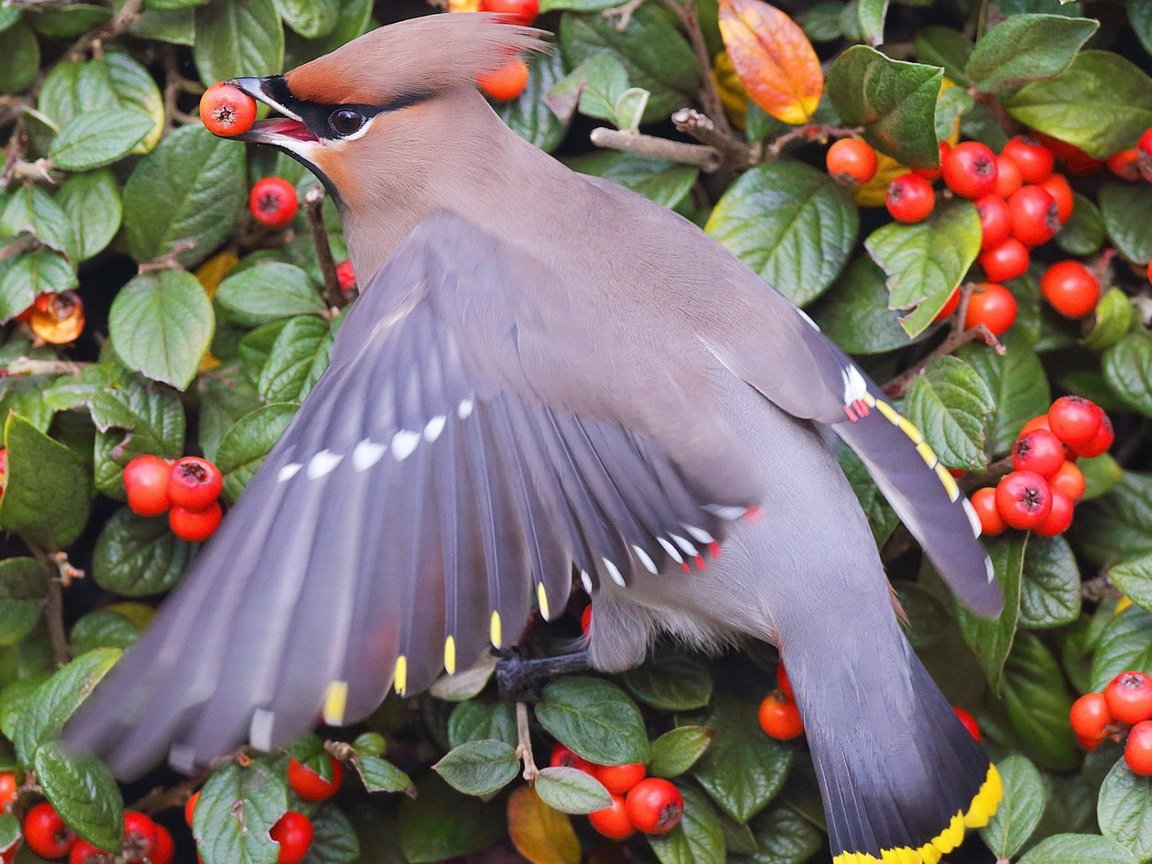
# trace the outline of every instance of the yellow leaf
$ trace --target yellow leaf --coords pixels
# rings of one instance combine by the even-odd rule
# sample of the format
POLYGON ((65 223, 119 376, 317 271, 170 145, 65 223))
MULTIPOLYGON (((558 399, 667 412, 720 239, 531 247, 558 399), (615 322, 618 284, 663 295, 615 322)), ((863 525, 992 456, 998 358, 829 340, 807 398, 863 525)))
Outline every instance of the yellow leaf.
POLYGON ((580 864, 582 854, 580 844, 568 816, 553 809, 544 803, 532 788, 525 786, 514 790, 507 803, 507 816, 509 835, 516 850, 533 864, 580 864))
POLYGON ((220 283, 237 264, 239 259, 233 251, 223 251, 208 259, 196 270, 195 275, 202 285, 209 299, 213 298, 220 283))
POLYGON ((748 95, 726 51, 721 51, 715 56, 711 73, 726 116, 732 125, 741 130, 745 128, 745 117, 748 100, 748 95))
POLYGON ((728 55, 750 98, 767 113, 786 123, 797 125, 807 122, 818 107, 825 79, 816 52, 804 32, 787 14, 760 0, 720 0, 719 26, 728 55))

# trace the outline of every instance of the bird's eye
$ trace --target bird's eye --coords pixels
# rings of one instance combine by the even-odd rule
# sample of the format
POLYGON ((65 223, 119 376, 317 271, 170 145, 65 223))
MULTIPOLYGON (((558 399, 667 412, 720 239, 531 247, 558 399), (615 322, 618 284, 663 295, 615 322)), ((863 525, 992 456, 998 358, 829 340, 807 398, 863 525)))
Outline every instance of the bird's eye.
POLYGON ((329 118, 329 125, 336 134, 346 136, 353 134, 362 127, 367 119, 360 113, 350 109, 341 109, 332 113, 329 118))

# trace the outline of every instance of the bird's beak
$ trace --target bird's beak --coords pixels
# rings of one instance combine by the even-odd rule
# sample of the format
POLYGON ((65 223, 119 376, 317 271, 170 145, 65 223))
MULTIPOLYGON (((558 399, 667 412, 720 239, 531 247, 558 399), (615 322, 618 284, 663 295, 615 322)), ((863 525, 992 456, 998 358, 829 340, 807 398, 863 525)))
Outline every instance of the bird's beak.
POLYGON ((281 115, 257 122, 246 132, 233 137, 240 141, 272 145, 298 155, 304 150, 320 143, 299 115, 279 102, 271 95, 270 78, 240 77, 224 82, 238 88, 259 102, 266 104, 281 115))

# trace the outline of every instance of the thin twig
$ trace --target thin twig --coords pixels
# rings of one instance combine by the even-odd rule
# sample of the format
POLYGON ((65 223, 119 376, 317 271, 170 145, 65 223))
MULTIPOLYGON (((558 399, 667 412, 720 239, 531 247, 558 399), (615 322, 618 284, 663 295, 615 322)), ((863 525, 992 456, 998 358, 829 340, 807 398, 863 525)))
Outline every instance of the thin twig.
POLYGON ((523 779, 531 784, 540 773, 535 762, 532 750, 528 717, 528 705, 519 700, 516 704, 516 712, 518 743, 516 753, 524 764, 523 779))
POLYGON ((41 245, 41 241, 32 234, 26 234, 21 236, 16 240, 0 248, 0 262, 16 256, 36 248, 41 245))
POLYGON ((112 39, 127 31, 137 19, 142 10, 144 0, 125 0, 124 4, 114 16, 104 24, 86 33, 77 40, 64 56, 70 60, 81 60, 90 48, 104 41, 112 39))
POLYGON ((602 12, 603 16, 610 19, 617 18, 616 27, 618 31, 622 31, 626 30, 630 23, 635 12, 646 0, 626 0, 628 1, 619 6, 607 9, 602 12))
POLYGON ((348 299, 341 290, 322 211, 325 195, 323 188, 319 185, 314 185, 308 189, 304 197, 305 211, 324 283, 322 295, 325 301, 330 307, 341 308, 348 304, 348 299))
POLYGON ((150 814, 174 807, 183 807, 187 802, 196 788, 203 783, 210 772, 202 770, 171 787, 158 787, 154 788, 138 799, 132 804, 130 809, 150 814))
POLYGON ((63 580, 59 577, 54 577, 49 580, 48 592, 45 604, 45 616, 55 663, 58 668, 64 666, 71 660, 72 654, 65 630, 63 615, 63 580))
POLYGON ((818 141, 823 143, 832 138, 856 137, 863 131, 863 127, 839 127, 820 124, 805 124, 777 137, 767 148, 767 155, 773 159, 779 156, 784 148, 797 141, 805 142, 818 141))
POLYGON ((715 148, 705 145, 683 143, 645 134, 625 132, 604 127, 599 127, 592 130, 590 140, 595 146, 675 161, 682 164, 693 165, 709 173, 719 170, 724 158, 715 148))
POLYGON ((91 363, 54 360, 43 360, 26 357, 19 357, 13 361, 5 368, 0 370, 0 375, 7 376, 13 376, 60 375, 64 374, 75 375, 80 374, 85 367, 92 365, 91 363))
POLYGON ((722 163, 721 167, 725 169, 740 170, 755 164, 755 156, 748 144, 735 138, 719 129, 711 117, 691 108, 683 108, 674 113, 671 119, 677 130, 716 150, 721 155, 722 163))
POLYGON ((169 269, 182 269, 183 265, 178 261, 178 257, 184 252, 195 248, 196 242, 189 240, 179 242, 167 253, 151 261, 142 263, 138 267, 138 273, 142 274, 169 269))
POLYGON ((697 15, 696 0, 662 0, 662 2, 680 18, 689 42, 695 54, 700 67, 703 85, 698 95, 705 112, 713 121, 718 133, 733 142, 738 142, 727 119, 714 77, 711 73, 711 59, 706 41, 697 15))

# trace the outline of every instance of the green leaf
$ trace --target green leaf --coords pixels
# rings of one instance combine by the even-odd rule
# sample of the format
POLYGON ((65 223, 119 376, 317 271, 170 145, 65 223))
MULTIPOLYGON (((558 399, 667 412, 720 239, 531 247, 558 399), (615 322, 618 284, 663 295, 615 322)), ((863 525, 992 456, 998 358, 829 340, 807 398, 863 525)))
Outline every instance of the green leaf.
POLYGON ((331 803, 323 805, 320 810, 311 817, 314 835, 312 844, 303 864, 350 864, 360 860, 361 849, 359 839, 354 828, 349 820, 337 806, 331 803))
POLYGON ((954 200, 939 204, 928 219, 914 224, 890 223, 874 231, 865 241, 865 246, 874 261, 885 271, 890 295, 890 309, 911 310, 899 321, 909 336, 916 336, 932 325, 933 320, 960 284, 979 252, 981 233, 979 215, 970 202, 954 200))
POLYGON ((1124 402, 1148 416, 1152 416, 1152 335, 1145 331, 1130 333, 1106 351, 1102 359, 1104 376, 1110 387, 1124 402))
POLYGON ((1152 7, 1140 0, 1127 0, 1127 9, 1129 21, 1133 30, 1147 53, 1152 54, 1152 7))
POLYGON ((535 791, 543 802, 559 812, 570 814, 586 814, 611 806, 611 796, 601 783, 592 776, 579 769, 566 767, 549 767, 542 770, 535 781, 535 791))
POLYGON ((1134 670, 1152 673, 1152 615, 1137 606, 1132 606, 1116 614, 1107 624, 1102 632, 1092 660, 1091 675, 1091 691, 1102 691, 1111 680, 1124 671, 1134 670))
MULTIPOLYGON (((0 816, 0 851, 7 852, 13 849, 15 845, 21 841, 22 836, 20 822, 15 814, 10 812, 2 812, 0 816)), ((16 767, 14 761, 10 765, 5 764, 5 770, 11 770, 16 767)), ((0 16, 3 16, 5 7, 1 7, 0 16)))
POLYGON ((1141 862, 1152 860, 1152 778, 1145 776, 1137 776, 1127 766, 1123 759, 1116 761, 1101 785, 1097 808, 1097 817, 1102 834, 1126 847, 1141 862))
POLYGON ((1023 745, 1023 750, 1041 766, 1056 771, 1071 770, 1079 761, 1068 717, 1072 701, 1057 662, 1038 637, 1026 632, 1019 632, 1004 668, 1003 699, 1009 718, 1023 745))
POLYGON ((679 786, 684 802, 684 812, 679 824, 669 832, 661 835, 645 835, 660 864, 724 864, 727 860, 723 830, 718 817, 709 800, 692 786, 679 786))
POLYGON ((284 56, 284 35, 273 0, 232 0, 226 3, 215 3, 199 6, 195 12, 195 63, 203 85, 208 86, 218 81, 239 76, 263 76, 281 73, 284 56))
POLYGON ((217 464, 224 476, 224 494, 228 500, 233 501, 237 499, 268 453, 285 431, 299 407, 296 403, 271 403, 241 418, 225 435, 217 455, 217 464))
POLYGON ((1077 619, 1081 609, 1080 575, 1070 546, 1063 537, 1051 537, 1035 536, 1029 541, 1025 556, 1024 577, 1021 588, 1020 625, 1029 628, 1051 628, 1071 623, 1077 619))
POLYGON ((137 276, 118 292, 109 313, 109 333, 117 354, 127 366, 151 379, 169 384, 182 390, 191 382, 210 343, 214 326, 214 315, 211 304, 198 280, 186 271, 168 269, 137 276))
POLYGON ((152 129, 153 122, 151 117, 136 110, 103 108, 78 114, 65 123, 52 143, 49 154, 56 167, 70 171, 86 171, 106 166, 128 154, 152 129))
POLYGON ((371 0, 342 0, 339 6, 337 22, 334 28, 327 36, 316 39, 304 39, 293 32, 286 32, 285 37, 285 68, 292 68, 336 49, 367 31, 370 25, 373 5, 371 0))
POLYGON ((477 799, 456 793, 435 774, 429 774, 418 783, 416 798, 402 801, 399 810, 399 837, 404 859, 409 864, 432 864, 485 849, 504 837, 507 831, 503 808, 485 804, 477 799))
POLYGON ((353 758, 353 764, 361 778, 366 790, 370 792, 404 792, 411 795, 414 788, 412 782, 407 775, 391 763, 377 755, 359 754, 353 758))
POLYGON ((854 261, 837 283, 833 291, 828 294, 811 310, 812 316, 826 335, 847 353, 858 355, 880 354, 910 345, 914 342, 899 324, 899 313, 889 308, 889 295, 884 272, 866 255, 854 261))
POLYGON ((1096 158, 1104 159, 1113 153, 1131 145, 1141 132, 1152 125, 1152 79, 1127 59, 1108 51, 1088 50, 1079 53, 1065 72, 1055 78, 1029 84, 1003 102, 1012 118, 1034 129, 1081 148, 1096 158))
POLYGON ((694 52, 665 13, 647 4, 635 10, 627 27, 623 30, 618 29, 617 22, 598 14, 582 14, 564 13, 560 23, 560 46, 569 68, 576 68, 590 57, 605 54, 617 58, 627 71, 630 85, 648 90, 651 95, 643 120, 649 122, 664 118, 677 108, 688 103, 690 95, 698 88, 701 74, 694 52))
POLYGON ((0 524, 4 529, 24 536, 34 543, 52 549, 64 549, 78 537, 88 520, 92 487, 87 467, 76 452, 39 431, 23 417, 10 413, 5 424, 5 445, 8 451, 7 472, 3 497, 0 501, 0 524))
MULTIPOLYGON (((124 237, 128 251, 137 262, 145 262, 173 252, 179 244, 193 244, 176 256, 186 267, 203 260, 228 236, 245 203, 247 189, 244 148, 233 141, 217 138, 199 125, 189 125, 176 130, 135 167, 124 188, 124 237)), ((236 8, 238 2, 201 7, 206 10, 236 8)))
POLYGON ((312 316, 298 316, 289 320, 277 337, 269 357, 261 371, 257 386, 258 391, 267 402, 302 402, 328 365, 332 336, 327 320, 312 316))
POLYGON ((674 778, 689 770, 707 750, 716 734, 716 730, 702 726, 680 726, 661 735, 652 743, 649 773, 653 776, 668 778, 674 778))
POLYGON ((540 14, 549 12, 558 11, 596 12, 622 5, 623 0, 540 0, 540 14))
POLYGON ((311 39, 327 36, 336 26, 339 16, 340 3, 336 0, 275 0, 275 6, 280 16, 286 24, 303 37, 311 39))
POLYGON ((940 68, 914 63, 892 60, 869 46, 857 45, 846 50, 834 60, 828 72, 827 93, 845 126, 864 126, 864 138, 877 149, 909 167, 934 167, 938 162, 939 156, 935 125, 936 102, 940 91, 943 73, 940 68))
POLYGON ((205 864, 276 864, 280 847, 269 835, 270 829, 289 808, 286 780, 263 760, 253 759, 246 763, 228 762, 211 774, 202 788, 194 811, 192 831, 205 864))
POLYGON ((1082 46, 1100 28, 1097 21, 1056 15, 1024 14, 1009 17, 985 33, 977 43, 966 67, 967 76, 982 92, 999 93, 1014 89, 1032 81, 1055 77, 1067 69, 1082 46))
POLYGON ((39 43, 30 29, 21 22, 0 32, 0 56, 6 59, 0 67, 0 92, 17 94, 34 81, 40 68, 40 56, 39 43))
POLYGON ((970 83, 965 71, 974 46, 961 32, 941 26, 928 26, 917 31, 915 38, 916 55, 923 64, 943 67, 945 76, 962 87, 970 83))
POLYGON ((616 56, 609 54, 595 54, 586 60, 571 74, 580 81, 579 111, 586 116, 611 122, 616 118, 615 105, 618 98, 629 86, 628 73, 623 64, 616 56))
POLYGON ((601 765, 616 765, 648 762, 648 741, 643 721, 636 705, 620 688, 605 680, 582 676, 570 676, 553 681, 543 688, 542 698, 536 707, 536 719, 556 739, 584 758, 601 765))
POLYGON ((483 739, 465 743, 451 750, 431 768, 438 773, 454 788, 465 794, 481 797, 488 797, 501 789, 515 778, 519 769, 519 761, 515 749, 504 742, 491 739, 483 739))
POLYGON ((861 33, 866 43, 873 46, 882 44, 884 23, 888 7, 888 0, 857 0, 857 13, 861 33))
POLYGON ((107 22, 112 14, 111 10, 104 6, 88 3, 73 3, 68 5, 45 9, 30 17, 29 22, 38 33, 50 38, 72 39, 107 22))
POLYGON ((516 100, 498 105, 495 109, 507 125, 523 138, 546 152, 550 152, 558 146, 567 132, 568 123, 560 118, 548 105, 547 96, 565 74, 562 57, 558 51, 532 55, 528 60, 529 78, 525 91, 516 100))
POLYGON ((91 611, 80 617, 69 632, 69 640, 74 651, 78 654, 101 648, 126 649, 137 641, 148 621, 154 610, 142 604, 121 603, 91 611), (129 608, 140 611, 128 612, 129 608))
MULTIPOLYGON (((109 53, 104 60, 110 81, 118 103, 121 107, 135 109, 149 116, 153 124, 152 128, 132 150, 136 155, 150 152, 160 140, 164 129, 165 117, 164 98, 150 72, 136 60, 124 53, 109 53)), ((89 105, 83 110, 91 110, 89 105)))
POLYGON ((47 595, 51 571, 42 563, 31 557, 13 557, 0 561, 0 646, 15 645, 25 638, 34 628, 38 621, 47 595))
POLYGON ((989 848, 999 859, 1008 860, 1016 855, 1032 835, 1040 821, 1045 809, 1047 792, 1039 772, 1027 758, 1018 754, 1007 757, 997 764, 1004 791, 1003 800, 986 826, 980 830, 980 835, 989 848))
POLYGON ((1087 256, 1096 252, 1105 240, 1105 228, 1101 213, 1094 201, 1078 193, 1074 193, 1074 204, 1072 214, 1057 234, 1054 240, 1062 249, 1072 255, 1087 256))
POLYGON ((221 282, 215 298, 230 322, 247 327, 253 327, 279 319, 322 312, 325 307, 322 299, 302 269, 294 265, 276 261, 267 261, 238 271, 221 282))
POLYGON ((823 838, 821 832, 809 821, 803 818, 786 805, 772 808, 754 821, 753 828, 758 849, 748 859, 749 864, 802 864, 811 860, 822 845, 823 838))
POLYGON ((675 652, 659 652, 648 659, 643 665, 627 671, 623 677, 624 684, 638 700, 656 709, 666 711, 689 711, 708 706, 714 688, 709 668, 697 658, 675 652))
MULTIPOLYGON (((1101 215, 1109 235, 1124 257, 1137 264, 1143 265, 1152 259, 1152 203, 1145 184, 1137 184, 1108 181, 1101 185, 1099 192, 1099 200, 1101 215)), ((1148 85, 1152 89, 1152 80, 1148 85)))
POLYGON ((449 717, 448 724, 448 739, 451 747, 457 747, 466 742, 485 739, 496 739, 512 746, 517 744, 516 720, 512 706, 502 701, 494 702, 484 700, 470 699, 456 705, 449 717))
POLYGON ((84 112, 125 107, 120 106, 105 62, 96 59, 88 61, 63 61, 53 66, 45 76, 39 95, 38 108, 60 128, 72 118, 84 112))
POLYGON ((805 34, 812 42, 829 42, 840 38, 842 34, 839 18, 843 5, 835 0, 824 0, 810 7, 796 18, 797 22, 801 24, 805 34))
MULTIPOLYGON (((1134 309, 1129 297, 1120 288, 1110 288, 1097 304, 1094 314, 1092 328, 1083 339, 1084 346, 1094 351, 1104 351, 1117 343, 1130 331, 1134 315, 1134 309)), ((1118 377, 1122 378, 1127 376, 1122 372, 1118 377)))
POLYGON ((166 517, 148 518, 138 516, 126 508, 122 508, 109 519, 102 530, 93 555, 92 580, 104 589, 123 596, 134 597, 150 596, 166 592, 176 585, 189 566, 194 546, 176 537, 169 531, 166 517))
POLYGON ((1005 665, 1017 634, 1017 623, 1027 536, 1014 534, 986 539, 985 545, 993 564, 997 581, 1004 595, 1004 608, 999 617, 989 620, 976 615, 962 606, 957 607, 958 622, 964 639, 973 650, 994 693, 1000 694, 1005 672, 1005 665))
POLYGON ((858 212, 849 193, 824 173, 797 161, 781 161, 748 170, 721 197, 708 221, 705 230, 797 305, 804 305, 824 292, 842 271, 855 244, 858 232, 858 212))
POLYGON ((610 180, 647 197, 666 207, 672 208, 679 204, 689 192, 696 181, 699 172, 695 168, 664 160, 626 153, 600 150, 570 158, 565 161, 572 170, 610 180))
POLYGON ((119 186, 110 170, 99 170, 68 176, 55 197, 68 218, 75 239, 78 261, 88 260, 105 249, 120 228, 122 214, 122 205, 119 186))
POLYGON ((36 749, 33 761, 37 781, 43 789, 46 796, 69 828, 85 840, 103 849, 120 851, 123 833, 123 802, 115 779, 103 762, 94 756, 74 757, 67 754, 59 741, 49 741, 36 749))
POLYGON ((1108 575, 1112 582, 1135 603, 1147 611, 1152 611, 1152 553, 1122 561, 1108 569, 1108 575))
POLYGON ((1152 534, 1147 530, 1152 521, 1152 475, 1128 471, 1110 492, 1098 500, 1079 508, 1073 524, 1073 535, 1078 551, 1096 565, 1106 565, 1116 562, 1118 550, 1123 550, 1123 558, 1132 557, 1152 552, 1152 534))
POLYGON ((1128 850, 1111 840, 1100 836, 1072 834, 1057 834, 1043 839, 1019 860, 1019 864, 1084 864, 1088 862, 1095 864, 1136 864, 1136 860, 1128 850))
POLYGON ((932 361, 912 382, 908 389, 904 407, 906 416, 921 431, 940 459, 947 466, 972 470, 981 470, 988 463, 985 448, 985 423, 995 406, 993 397, 979 374, 966 362, 954 356, 942 356, 932 361))
POLYGON ((39 294, 63 292, 77 287, 77 273, 64 256, 50 249, 41 248, 21 254, 0 262, 0 322, 6 322, 28 308, 39 294))
POLYGON ((1000 338, 1007 350, 1002 356, 982 345, 965 345, 957 355, 968 362, 986 382, 995 402, 995 412, 988 418, 987 449, 992 454, 1008 453, 1021 428, 1030 418, 1047 412, 1051 399, 1047 377, 1036 353, 1019 334, 1009 331, 1000 338))
POLYGON ((1086 488, 1081 500, 1091 500, 1107 493, 1119 483, 1123 476, 1123 469, 1110 454, 1104 453, 1099 456, 1079 459, 1077 464, 1084 475, 1086 488))
POLYGON ((244 377, 238 374, 226 374, 221 377, 202 378, 199 426, 199 442, 205 457, 216 462, 219 445, 227 431, 242 417, 260 407, 260 397, 244 377))
POLYGON ((184 408, 173 390, 134 374, 123 376, 123 380, 108 381, 91 397, 89 408, 97 430, 95 478, 98 490, 123 501, 122 467, 135 456, 150 454, 172 459, 183 454, 185 426, 184 408))
POLYGON ((794 751, 769 739, 760 728, 757 719, 757 705, 753 702, 719 698, 704 723, 717 731, 712 744, 690 772, 720 808, 737 821, 744 822, 760 811, 781 789, 791 767, 794 751))
POLYGON ((24 704, 13 740, 20 764, 31 764, 33 756, 39 746, 58 738, 65 723, 117 661, 122 653, 115 649, 98 649, 78 657, 57 671, 37 687, 24 704))
POLYGON ((14 235, 29 230, 41 241, 53 250, 74 259, 76 243, 68 218, 58 203, 41 188, 28 184, 21 187, 9 198, 0 218, 0 237, 7 232, 14 235))

